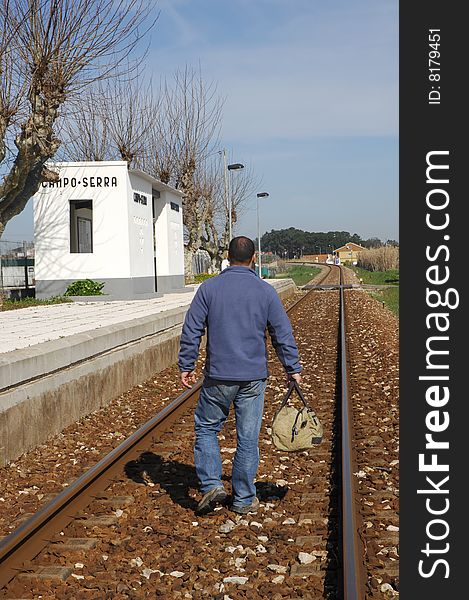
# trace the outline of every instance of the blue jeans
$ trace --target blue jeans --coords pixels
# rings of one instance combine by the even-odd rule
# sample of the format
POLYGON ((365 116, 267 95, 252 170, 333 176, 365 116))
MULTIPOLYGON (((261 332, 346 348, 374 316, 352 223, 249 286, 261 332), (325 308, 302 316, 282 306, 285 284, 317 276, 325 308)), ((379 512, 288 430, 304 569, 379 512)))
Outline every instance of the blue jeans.
POLYGON ((258 440, 262 419, 266 380, 246 382, 222 381, 205 378, 195 412, 195 435, 194 458, 196 471, 199 479, 201 492, 204 494, 216 487, 222 487, 222 464, 217 435, 223 426, 228 416, 231 402, 234 406, 236 421, 237 446, 232 467, 232 479, 233 505, 239 507, 251 504, 257 494, 254 482, 259 462, 258 440))

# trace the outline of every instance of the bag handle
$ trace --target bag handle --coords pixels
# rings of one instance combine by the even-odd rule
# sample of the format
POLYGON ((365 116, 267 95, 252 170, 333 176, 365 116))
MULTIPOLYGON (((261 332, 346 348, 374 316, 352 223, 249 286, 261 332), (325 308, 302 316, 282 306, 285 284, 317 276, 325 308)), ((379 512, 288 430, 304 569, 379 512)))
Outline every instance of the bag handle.
POLYGON ((294 389, 297 393, 300 399, 306 408, 311 408, 311 407, 304 397, 299 385, 295 380, 291 380, 289 383, 288 389, 280 407, 279 411, 286 405, 294 389))

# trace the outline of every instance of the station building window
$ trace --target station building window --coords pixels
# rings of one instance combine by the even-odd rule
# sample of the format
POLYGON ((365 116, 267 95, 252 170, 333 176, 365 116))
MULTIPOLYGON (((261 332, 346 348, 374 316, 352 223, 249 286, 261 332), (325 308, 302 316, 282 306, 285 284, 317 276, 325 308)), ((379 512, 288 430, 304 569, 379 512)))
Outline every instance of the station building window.
POLYGON ((93 253, 93 204, 92 200, 70 200, 70 253, 93 253))

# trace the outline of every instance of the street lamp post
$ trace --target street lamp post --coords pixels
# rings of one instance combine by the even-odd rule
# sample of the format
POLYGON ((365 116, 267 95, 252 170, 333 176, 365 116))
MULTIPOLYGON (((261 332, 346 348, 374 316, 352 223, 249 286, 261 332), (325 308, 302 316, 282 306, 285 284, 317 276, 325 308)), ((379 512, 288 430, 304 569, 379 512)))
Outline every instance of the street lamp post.
POLYGON ((260 192, 262 193, 257 193, 257 214, 258 236, 258 261, 259 277, 262 278, 262 270, 261 249, 261 235, 260 228, 259 205, 259 198, 266 197, 270 195, 266 192, 260 192))
POLYGON ((232 202, 231 195, 229 191, 228 171, 234 170, 238 170, 244 168, 244 165, 240 163, 227 164, 226 153, 226 149, 222 150, 224 165, 224 187, 225 205, 227 206, 229 215, 229 242, 232 238, 232 202))
POLYGON ((231 208, 228 204, 228 173, 227 168, 226 151, 224 148, 222 151, 223 157, 223 161, 224 183, 224 195, 225 207, 227 207, 229 212, 229 237, 228 244, 231 240, 231 208))

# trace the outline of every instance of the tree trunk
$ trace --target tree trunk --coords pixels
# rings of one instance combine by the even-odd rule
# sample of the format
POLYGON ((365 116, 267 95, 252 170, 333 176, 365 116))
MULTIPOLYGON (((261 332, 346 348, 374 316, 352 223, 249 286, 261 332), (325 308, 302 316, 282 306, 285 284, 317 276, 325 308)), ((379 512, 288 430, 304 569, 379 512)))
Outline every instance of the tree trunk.
POLYGON ((194 280, 194 275, 192 266, 194 254, 193 250, 185 246, 184 251, 184 263, 185 279, 186 283, 192 283, 194 280))
POLYGON ((212 267, 211 267, 213 272, 220 272, 221 270, 221 261, 219 256, 217 255, 213 255, 215 256, 211 256, 211 261, 212 267))
POLYGON ((53 157, 60 145, 60 141, 54 134, 53 127, 58 115, 58 108, 65 98, 59 93, 55 96, 43 94, 40 83, 35 86, 34 81, 29 95, 32 111, 30 116, 15 139, 15 143, 18 152, 10 171, 6 174, 0 187, 0 233, 2 233, 7 223, 15 216, 22 212, 28 201, 38 190, 41 182, 46 179, 53 179, 57 176, 45 167, 45 163, 53 157))
POLYGON ((204 224, 206 236, 202 238, 201 247, 210 254, 212 269, 216 272, 221 270, 221 265, 223 258, 223 254, 226 247, 225 243, 229 236, 228 229, 228 225, 227 223, 220 239, 218 232, 215 226, 213 216, 214 218, 213 211, 208 210, 205 217, 204 224))

